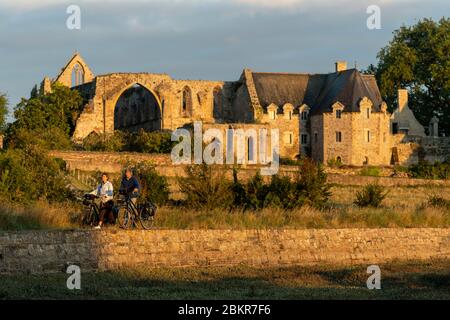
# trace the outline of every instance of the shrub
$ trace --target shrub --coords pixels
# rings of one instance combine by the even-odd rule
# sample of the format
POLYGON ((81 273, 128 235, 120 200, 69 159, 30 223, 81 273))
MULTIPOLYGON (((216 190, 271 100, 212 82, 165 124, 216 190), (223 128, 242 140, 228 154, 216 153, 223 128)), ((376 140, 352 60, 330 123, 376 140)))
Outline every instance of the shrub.
POLYGON ((435 195, 428 197, 428 201, 427 201, 429 206, 444 208, 445 208, 450 210, 450 200, 448 200, 440 196, 435 195))
POLYGON ((339 168, 343 166, 341 165, 343 165, 341 160, 339 159, 341 158, 337 158, 335 159, 330 159, 327 161, 327 165, 330 167, 335 168, 339 168))
POLYGON ((167 132, 147 132, 142 129, 137 133, 133 133, 128 135, 128 140, 125 149, 129 151, 141 152, 150 153, 170 153, 175 143, 171 141, 171 134, 167 132))
POLYGON ((115 131, 113 135, 109 135, 99 134, 93 132, 86 137, 83 141, 82 146, 84 150, 89 151, 104 151, 117 152, 122 150, 125 144, 125 134, 119 131, 115 131))
POLYGON ((46 199, 52 201, 63 201, 69 198, 70 194, 66 186, 65 178, 59 162, 47 156, 45 151, 38 146, 28 145, 21 149, 9 149, 5 152, 0 154, 0 196, 14 202, 28 202, 40 199, 46 199))
POLYGON ((234 174, 234 180, 232 188, 233 194, 233 206, 245 209, 261 209, 267 207, 278 207, 286 209, 292 209, 304 205, 319 207, 323 206, 327 201, 331 194, 329 190, 330 186, 326 182, 326 175, 321 166, 309 159, 304 159, 298 167, 298 173, 294 179, 287 176, 273 175, 269 183, 265 183, 262 178, 258 173, 244 185, 238 181, 236 171, 234 174))
POLYGON ((141 185, 141 198, 154 203, 158 205, 163 205, 167 203, 169 199, 169 185, 166 178, 158 173, 153 165, 149 163, 139 163, 135 168, 136 175, 141 185))
POLYGON ((422 161, 417 164, 411 165, 408 167, 408 171, 412 178, 435 179, 450 179, 450 161, 441 162, 443 163, 437 162, 431 164, 426 161, 422 161))
POLYGON ((83 140, 82 148, 87 151, 109 151, 113 152, 126 151, 152 153, 170 153, 174 144, 171 140, 171 134, 167 132, 147 132, 142 129, 137 133, 132 133, 121 131, 115 131, 113 135, 108 135, 98 134, 94 132, 83 140))
POLYGON ((387 195, 387 193, 383 192, 383 187, 379 185, 375 184, 367 184, 362 190, 357 192, 356 199, 354 203, 360 207, 379 207, 387 195))
POLYGON ((310 159, 306 159, 298 168, 299 175, 297 179, 296 186, 296 190, 300 193, 299 195, 302 200, 302 202, 311 206, 320 207, 324 205, 328 200, 331 195, 330 186, 327 182, 327 176, 323 169, 322 165, 319 164, 310 159))
POLYGON ((6 141, 8 148, 23 148, 29 145, 36 145, 43 149, 50 150, 69 150, 73 148, 73 144, 70 139, 68 135, 62 129, 54 127, 55 128, 29 130, 24 128, 16 129, 15 132, 10 132, 7 134, 6 141))
POLYGON ((380 174, 380 169, 379 167, 369 166, 364 166, 360 171, 360 175, 363 176, 369 176, 378 177, 380 174))
POLYGON ((184 193, 186 197, 184 202, 186 206, 193 208, 200 209, 227 208, 232 204, 231 186, 230 182, 225 179, 224 171, 219 169, 215 166, 213 166, 203 163, 199 165, 190 165, 185 168, 186 177, 178 177, 177 179, 180 191, 184 193))

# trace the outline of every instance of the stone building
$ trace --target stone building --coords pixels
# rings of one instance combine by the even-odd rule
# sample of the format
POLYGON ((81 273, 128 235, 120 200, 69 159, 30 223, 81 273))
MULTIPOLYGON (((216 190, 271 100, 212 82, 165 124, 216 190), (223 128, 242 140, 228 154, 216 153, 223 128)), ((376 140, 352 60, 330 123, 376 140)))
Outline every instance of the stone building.
MULTIPOLYGON (((142 128, 146 130, 171 130, 190 125, 195 121, 201 121, 205 127, 254 129, 259 128, 279 130, 280 157, 293 159, 305 155, 322 162, 336 161, 350 165, 390 165, 394 163, 407 163, 418 160, 418 149, 411 145, 425 137, 424 129, 408 107, 407 90, 399 90, 399 106, 391 115, 387 110, 387 104, 383 102, 374 76, 362 74, 357 69, 347 69, 346 62, 336 62, 335 71, 327 74, 282 73, 262 73, 244 69, 239 79, 234 81, 175 80, 166 74, 142 73, 115 73, 95 75, 80 55, 76 52, 54 80, 44 79, 41 87, 46 91, 51 90, 51 82, 58 82, 79 91, 85 101, 85 105, 78 119, 73 137, 73 141, 80 142, 92 132, 110 134, 117 130, 137 131, 142 128)), ((437 129, 436 120, 431 126, 437 129)), ((247 137, 247 144, 254 143, 247 137)))

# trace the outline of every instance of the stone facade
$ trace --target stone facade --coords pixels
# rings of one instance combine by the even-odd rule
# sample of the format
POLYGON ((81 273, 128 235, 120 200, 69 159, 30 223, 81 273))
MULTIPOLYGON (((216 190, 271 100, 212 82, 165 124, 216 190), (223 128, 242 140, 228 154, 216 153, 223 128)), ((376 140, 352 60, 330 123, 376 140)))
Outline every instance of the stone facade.
MULTIPOLYGON (((385 165, 414 163, 417 158, 414 150, 408 158, 411 138, 425 138, 425 131, 409 108, 407 90, 399 90, 399 106, 391 115, 387 110, 387 105, 383 102, 374 77, 362 74, 355 69, 348 69, 344 61, 337 62, 335 72, 327 74, 257 73, 245 68, 237 81, 176 80, 165 74, 141 73, 114 73, 96 76, 77 52, 69 61, 55 80, 80 92, 84 99, 85 106, 76 124, 73 141, 80 142, 91 133, 110 134, 117 130, 137 131, 141 129, 148 130, 171 130, 192 125, 196 121, 201 121, 204 128, 216 128, 223 131, 228 128, 279 130, 280 157, 293 159, 302 156, 309 156, 321 162, 338 161, 348 165, 385 165), (407 137, 399 138, 399 134, 407 137)), ((434 152, 444 159, 448 156, 445 149, 434 152)), ((47 77, 42 84, 43 91, 50 91, 47 77)), ((430 125, 431 132, 437 132, 437 120, 430 125)), ((440 138, 436 136, 434 146, 441 146, 440 138)))
POLYGON ((312 143, 312 157, 323 162, 335 160, 344 164, 360 166, 363 165, 386 165, 390 164, 391 156, 391 151, 389 147, 391 145, 390 122, 390 115, 385 108, 380 112, 372 112, 372 102, 366 98, 364 98, 359 102, 361 111, 348 113, 342 111, 346 108, 338 102, 333 105, 331 112, 326 112, 320 115, 312 116, 311 121, 311 130, 313 138, 312 143))
POLYGON ((433 259, 450 260, 450 228, 434 229, 425 228, 411 229, 383 229, 271 230, 193 230, 121 231, 117 230, 97 231, 93 230, 5 232, 0 234, 0 273, 41 273, 64 272, 68 265, 73 264, 80 266, 82 272, 112 270, 121 268, 156 267, 234 266, 241 264, 258 267, 327 264, 331 265, 380 264, 392 261, 429 261, 433 259))

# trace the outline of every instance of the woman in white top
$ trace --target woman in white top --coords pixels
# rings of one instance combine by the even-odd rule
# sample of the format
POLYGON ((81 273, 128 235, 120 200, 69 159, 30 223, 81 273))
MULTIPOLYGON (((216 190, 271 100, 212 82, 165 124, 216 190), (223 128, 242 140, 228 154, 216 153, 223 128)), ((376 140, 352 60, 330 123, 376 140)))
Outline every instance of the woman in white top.
POLYGON ((107 219, 109 223, 114 223, 114 216, 112 212, 113 201, 113 187, 112 183, 108 181, 109 177, 106 173, 102 173, 101 182, 96 189, 90 193, 99 197, 99 206, 100 210, 99 215, 99 224, 94 229, 100 229, 103 223, 107 219))

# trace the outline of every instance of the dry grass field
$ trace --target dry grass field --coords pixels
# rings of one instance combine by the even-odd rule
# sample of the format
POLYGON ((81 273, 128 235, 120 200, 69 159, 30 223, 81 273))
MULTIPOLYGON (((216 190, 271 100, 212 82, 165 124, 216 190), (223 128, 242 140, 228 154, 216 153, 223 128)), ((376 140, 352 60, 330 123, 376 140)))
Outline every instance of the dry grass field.
MULTIPOLYGON (((352 228, 405 227, 450 227, 450 208, 441 206, 431 206, 428 202, 429 198, 436 195, 450 200, 450 188, 433 186, 403 187, 385 187, 388 194, 380 208, 360 208, 353 204, 356 193, 362 187, 354 186, 333 186, 331 189, 332 195, 326 208, 321 210, 309 207, 304 207, 289 211, 275 208, 269 208, 258 211, 234 211, 214 210, 210 211, 189 209, 177 207, 165 207, 159 208, 155 222, 155 228, 190 229, 210 228, 214 229, 279 228, 352 228)), ((59 204, 50 205, 45 202, 39 202, 31 207, 25 207, 0 204, 0 230, 40 229, 63 228, 80 228, 79 224, 82 207, 78 206, 59 204)))

